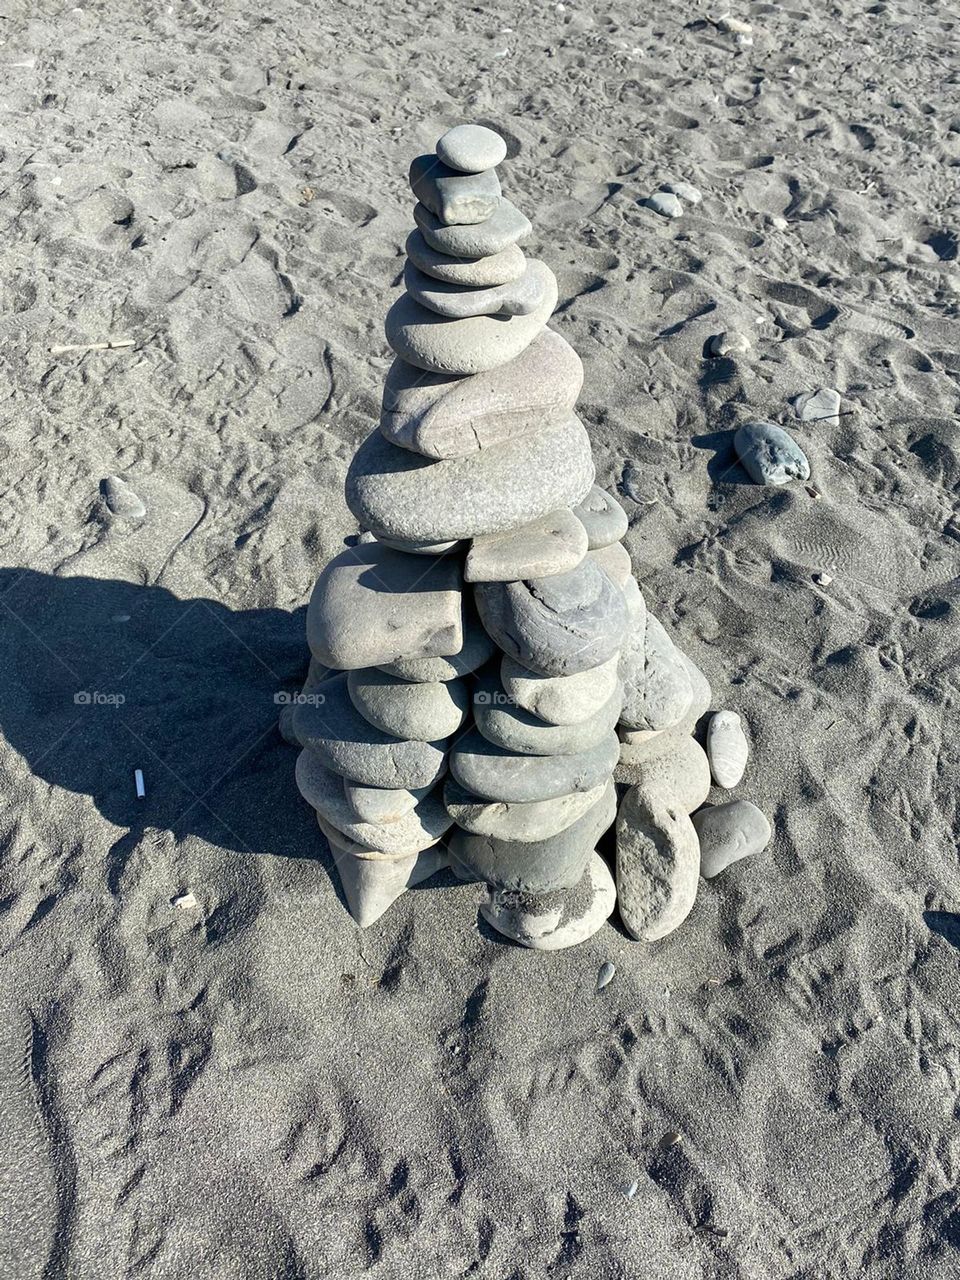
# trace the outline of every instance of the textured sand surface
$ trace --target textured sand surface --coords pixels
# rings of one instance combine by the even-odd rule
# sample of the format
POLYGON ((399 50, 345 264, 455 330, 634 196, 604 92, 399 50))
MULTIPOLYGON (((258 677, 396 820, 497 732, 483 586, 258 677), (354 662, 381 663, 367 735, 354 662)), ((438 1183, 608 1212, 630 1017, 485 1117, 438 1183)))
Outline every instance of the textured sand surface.
POLYGON ((960 66, 956 10, 939 2, 743 4, 752 47, 704 22, 705 9, 675 4, 226 4, 37 4, 8 6, 0 30, 0 725, 2 729, 0 1071, 0 1274, 7 1277, 417 1277, 893 1280, 960 1275, 958 740, 960 66), (650 605, 747 726, 754 754, 740 787, 775 823, 773 845, 706 885, 682 930, 651 948, 630 942, 615 921, 575 951, 546 955, 503 944, 477 918, 480 887, 432 880, 362 935, 341 907, 326 846, 294 783, 295 751, 276 734, 276 691, 296 688, 306 661, 303 608, 318 568, 357 532, 341 497, 348 458, 374 422, 389 354, 381 333, 411 223, 408 162, 462 118, 491 123, 510 143, 502 187, 536 227, 529 249, 557 272, 561 301, 552 325, 582 354, 587 378, 578 411, 590 430, 601 483, 617 490, 632 519, 627 542, 650 605), (753 487, 731 455, 734 429, 752 416, 785 424, 809 453, 813 486, 753 487), (693 181, 704 201, 670 222, 639 203, 667 179, 693 181), (107 475, 122 474, 148 506, 141 523, 108 516, 97 494, 107 475), (845 417, 799 425, 790 397, 834 385, 845 417), (746 357, 706 359, 709 338, 735 328, 752 337, 746 357), (133 338, 125 350, 51 355, 50 346, 133 338), (597 995, 596 972, 609 959, 617 976, 597 995))

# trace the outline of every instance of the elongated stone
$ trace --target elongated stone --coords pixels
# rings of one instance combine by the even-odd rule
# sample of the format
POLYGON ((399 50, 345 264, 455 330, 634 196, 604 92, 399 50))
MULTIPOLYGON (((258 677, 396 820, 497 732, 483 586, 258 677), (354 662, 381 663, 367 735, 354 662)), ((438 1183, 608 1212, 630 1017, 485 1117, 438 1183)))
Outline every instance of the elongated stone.
POLYGON ((530 259, 527 266, 527 276, 531 278, 540 300, 536 308, 528 313, 505 316, 478 315, 452 321, 422 306, 408 293, 403 294, 389 310, 385 323, 387 341, 396 353, 408 363, 428 371, 450 374, 471 375, 497 368, 518 356, 547 324, 557 302, 557 284, 551 269, 537 259, 530 259))
POLYGON ((646 800, 669 804, 690 814, 707 800, 711 783, 709 763, 702 747, 688 734, 674 728, 657 733, 650 742, 635 747, 628 744, 621 744, 619 762, 615 772, 616 782, 632 784, 646 800))
POLYGON ((589 557, 604 570, 607 574, 621 589, 625 587, 632 574, 632 565, 629 553, 622 543, 617 542, 588 552, 589 557))
POLYGON ((734 448, 741 463, 755 483, 770 486, 780 486, 794 479, 807 480, 810 475, 809 462, 797 442, 782 428, 769 422, 760 421, 746 424, 737 431, 734 440, 734 448))
POLYGON ((463 787, 485 800, 519 802, 538 801, 592 789, 612 773, 619 759, 620 745, 616 735, 612 733, 591 749, 571 755, 529 756, 521 757, 492 745, 475 729, 454 742, 450 755, 450 772, 463 787))
POLYGON ((692 819, 700 843, 700 872, 706 878, 713 878, 733 862, 761 851, 769 841, 772 829, 765 815, 748 800, 736 800, 726 804, 702 809, 692 819))
POLYGON ((458 826, 476 834, 523 842, 548 839, 569 827, 600 800, 607 785, 606 780, 591 789, 540 801, 516 802, 483 800, 450 778, 444 783, 444 802, 451 817, 458 826))
POLYGON ((483 624, 504 651, 529 669, 550 676, 565 676, 590 669, 607 661, 621 648, 629 624, 623 593, 599 566, 586 558, 576 569, 564 574, 524 582, 475 584, 474 593, 483 624))
POLYGON ((749 750, 740 717, 735 712, 724 710, 716 713, 711 717, 707 730, 707 753, 713 778, 718 786, 724 788, 735 788, 741 780, 745 771, 749 750))
POLYGON ((394 737, 431 742, 442 740, 457 732, 464 722, 470 705, 470 696, 466 684, 460 680, 411 683, 376 668, 366 668, 349 672, 348 691, 354 706, 369 723, 394 737))
POLYGON ((408 261, 404 271, 404 285, 409 295, 416 302, 439 316, 449 319, 461 319, 480 316, 509 315, 527 315, 539 310, 547 297, 548 279, 541 271, 528 269, 518 281, 486 288, 472 288, 442 282, 432 278, 408 261))
POLYGON ((480 911, 486 921, 501 934, 529 948, 550 951, 568 948, 584 941, 597 932, 613 911, 616 900, 616 889, 608 867, 600 855, 593 853, 580 880, 571 888, 544 895, 523 894, 515 891, 490 889, 488 901, 481 904, 480 911))
POLYGON ((586 671, 567 676, 551 677, 535 673, 507 655, 502 658, 500 674, 504 689, 517 705, 542 720, 555 725, 569 725, 586 719, 595 708, 605 703, 613 694, 619 683, 618 671, 619 653, 606 662, 586 671))
POLYGON ((620 504, 605 490, 595 485, 581 504, 574 508, 574 514, 583 524, 587 532, 589 550, 596 550, 621 541, 628 531, 629 522, 626 513, 620 504))
POLYGON ((593 709, 587 718, 579 722, 565 725, 551 725, 515 705, 503 689, 498 672, 490 672, 481 678, 474 692, 472 709, 477 729, 489 741, 505 750, 524 755, 566 755, 586 751, 606 738, 616 726, 622 702, 622 689, 618 684, 606 702, 593 709))
POLYGON ((499 253, 527 238, 533 230, 530 221, 509 201, 502 196, 496 210, 486 221, 474 225, 446 226, 420 202, 414 208, 414 218, 426 242, 438 252, 461 258, 480 258, 499 253))
POLYGON ((385 664, 401 657, 422 658, 455 654, 463 645, 460 565, 455 557, 427 560, 398 553, 375 542, 351 547, 326 564, 315 585, 307 611, 306 630, 311 652, 320 663, 340 670, 385 664))
POLYGON ((475 537, 529 523, 546 513, 577 503, 592 484, 594 469, 589 438, 578 418, 557 420, 491 451, 440 461, 429 461, 389 443, 375 430, 361 445, 349 468, 345 488, 347 504, 359 522, 379 536, 435 542, 475 537))
POLYGON ((481 624, 471 601, 465 595, 462 622, 462 645, 456 653, 441 657, 427 658, 402 658, 380 667, 386 674, 396 676, 403 680, 415 682, 447 681, 476 671, 493 656, 497 647, 481 624))
POLYGON ((437 143, 437 156, 451 168, 468 173, 475 173, 494 168, 505 159, 507 152, 506 143, 500 135, 485 126, 472 124, 464 124, 453 127, 443 134, 437 143))
POLYGON ((587 552, 586 531, 569 509, 560 509, 522 527, 488 535, 473 540, 464 565, 464 580, 468 582, 493 581, 511 581, 552 576, 572 570, 580 564, 587 552))
POLYGON ((425 274, 438 280, 468 287, 491 287, 519 280, 526 271, 526 258, 519 246, 514 243, 501 252, 477 258, 459 258, 438 251, 428 244, 418 228, 409 234, 405 247, 405 252, 410 261, 425 274))
POLYGON ((501 190, 496 172, 492 169, 482 172, 467 174, 448 167, 435 153, 415 157, 410 167, 409 178, 414 195, 445 226, 482 223, 495 213, 500 202, 501 190))
POLYGON ((451 865, 460 878, 481 880, 497 888, 536 894, 548 893, 575 885, 582 875, 599 839, 616 819, 616 789, 610 781, 599 801, 579 819, 557 835, 541 841, 520 842, 479 835, 456 828, 449 838, 447 844, 451 865))
POLYGON ((429 792, 430 788, 405 789, 370 787, 346 778, 341 778, 345 799, 356 821, 376 824, 396 821, 412 811, 429 792))
POLYGON ((408 450, 438 459, 468 456, 528 433, 552 418, 565 418, 573 408, 583 383, 583 366, 575 351, 558 333, 545 328, 521 354, 495 370, 466 377, 427 373, 399 359, 393 362, 385 383, 379 429, 387 440, 408 450))
POLYGON ((415 853, 437 842, 449 828, 453 821, 443 804, 439 789, 434 789, 411 811, 392 821, 375 823, 358 821, 346 799, 341 777, 323 767, 315 751, 303 750, 297 760, 296 781, 302 796, 323 818, 325 822, 365 849, 395 855, 415 853))
POLYGON ((653 614, 647 613, 642 639, 637 629, 631 632, 621 652, 620 672, 625 692, 621 721, 627 728, 652 730, 668 728, 676 724, 684 715, 692 702, 692 689, 690 677, 680 653, 653 614))
POLYGON ((689 818, 680 808, 659 802, 651 803, 637 788, 630 788, 622 801, 617 822, 617 893, 621 919, 631 935, 643 942, 655 942, 666 936, 682 923, 693 907, 698 885, 700 855, 697 834, 689 818))
POLYGON ((346 674, 324 683, 324 705, 299 705, 293 718, 296 737, 303 745, 316 753, 321 764, 330 771, 370 786, 411 789, 428 786, 437 781, 444 771, 446 760, 446 743, 399 740, 374 727, 356 711, 348 695, 346 674))
POLYGON ((437 845, 413 854, 391 857, 362 849, 331 827, 318 814, 318 824, 328 842, 335 862, 343 893, 350 913, 360 927, 365 928, 375 923, 408 888, 428 878, 449 864, 445 849, 437 845))

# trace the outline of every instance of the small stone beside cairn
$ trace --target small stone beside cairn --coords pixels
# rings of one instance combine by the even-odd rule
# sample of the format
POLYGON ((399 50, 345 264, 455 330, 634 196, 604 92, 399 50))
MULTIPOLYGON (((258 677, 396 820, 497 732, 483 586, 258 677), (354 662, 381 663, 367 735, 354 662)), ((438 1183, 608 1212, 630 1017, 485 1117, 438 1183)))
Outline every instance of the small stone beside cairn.
MULTIPOLYGON (((624 924, 640 940, 661 938, 687 915, 696 892, 700 858, 697 832, 688 815, 704 803, 711 782, 707 756, 690 735, 711 701, 708 683, 648 612, 623 544, 628 518, 614 497, 597 487, 588 433, 573 410, 584 378, 579 356, 547 323, 558 299, 552 270, 519 248, 533 228, 502 193, 496 168, 507 155, 504 140, 486 127, 462 124, 410 168, 416 227, 407 239, 403 294, 386 315, 386 336, 397 356, 385 381, 380 424, 359 447, 346 476, 346 500, 363 530, 360 543, 331 560, 316 583, 306 619, 312 662, 305 689, 282 727, 301 747, 295 777, 332 850, 350 911, 362 926, 372 924, 406 888, 449 865, 458 877, 489 886, 481 913, 494 929, 527 946, 551 950, 581 942, 599 928, 619 901, 624 924), (596 844, 617 821, 617 886, 596 844), (631 784, 619 812, 616 782, 631 784)), ((736 815, 705 825, 713 843, 736 840, 736 815)), ((713 849, 711 866, 726 865, 724 851, 713 849)))

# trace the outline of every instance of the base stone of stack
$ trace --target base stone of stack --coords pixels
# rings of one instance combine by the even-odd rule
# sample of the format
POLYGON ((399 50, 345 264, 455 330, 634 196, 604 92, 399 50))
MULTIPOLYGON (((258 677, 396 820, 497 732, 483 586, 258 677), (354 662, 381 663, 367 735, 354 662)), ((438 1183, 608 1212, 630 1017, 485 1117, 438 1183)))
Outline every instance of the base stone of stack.
POLYGON ((615 884, 608 867, 600 855, 593 853, 581 878, 573 888, 544 895, 533 895, 491 888, 488 901, 480 906, 481 916, 499 933, 526 947, 541 950, 558 950, 577 945, 595 934, 612 913, 616 900, 615 884))
POLYGON ((628 931, 641 942, 659 941, 680 925, 692 909, 697 893, 700 853, 696 832, 688 816, 680 808, 660 803, 648 803, 637 789, 631 788, 624 796, 617 821, 617 893, 621 917, 628 931))
POLYGON ((320 821, 320 825, 330 847, 350 913, 360 927, 365 928, 375 923, 404 892, 450 864, 445 850, 437 846, 399 857, 389 857, 364 850, 320 821))

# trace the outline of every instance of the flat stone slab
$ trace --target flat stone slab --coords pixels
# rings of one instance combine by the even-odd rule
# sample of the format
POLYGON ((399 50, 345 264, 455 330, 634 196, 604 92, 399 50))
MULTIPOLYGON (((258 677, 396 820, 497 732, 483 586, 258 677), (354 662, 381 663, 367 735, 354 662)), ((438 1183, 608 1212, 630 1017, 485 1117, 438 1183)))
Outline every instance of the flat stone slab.
POLYGON ((419 304, 439 316, 451 319, 499 315, 528 315, 538 310, 547 298, 548 278, 540 271, 527 269, 519 280, 486 288, 470 288, 433 279, 408 260, 404 272, 404 285, 409 295, 419 304))
POLYGON ((551 269, 537 259, 529 259, 526 274, 540 298, 537 307, 528 313, 509 315, 476 315, 463 319, 450 320, 421 305, 408 293, 403 294, 388 311, 385 323, 386 338, 393 350, 406 362, 424 370, 446 374, 471 375, 497 368, 518 356, 546 325, 557 303, 557 284, 551 269))
POLYGON ((768 486, 781 486, 795 479, 806 480, 810 475, 809 463, 803 451, 794 439, 782 428, 772 423, 762 421, 747 423, 736 432, 734 439, 734 448, 741 463, 755 483, 768 486))
POLYGON ((692 819, 700 844, 700 872, 706 878, 713 878, 734 862, 761 851, 770 840, 771 828, 766 816, 750 801, 736 800, 726 804, 702 809, 692 819))
POLYGON ((346 778, 341 778, 345 799, 356 821, 376 824, 396 821, 412 811, 429 792, 429 788, 405 789, 370 787, 346 778))
POLYGON ((460 258, 439 252, 427 243, 419 229, 415 229, 407 238, 405 252, 410 261, 423 273, 438 280, 457 285, 472 287, 490 287, 519 280, 526 272, 526 258, 516 243, 500 252, 477 258, 460 258))
POLYGON ((571 755, 529 756, 520 757, 489 742, 474 728, 455 742, 450 754, 450 773, 464 788, 483 799, 510 802, 540 801, 592 789, 611 775, 619 760, 620 744, 614 732, 587 751, 571 755))
POLYGON ((469 690, 462 680, 455 679, 444 682, 409 682, 374 667, 350 671, 348 678, 348 692, 354 706, 366 720, 386 733, 399 738, 431 742, 445 739, 457 732, 465 721, 470 704, 469 690))
POLYGON ((410 167, 409 178, 412 191, 418 200, 446 226, 483 223, 496 212, 501 196, 500 182, 494 169, 469 174, 449 167, 435 153, 415 157, 410 167))
POLYGON ((629 525, 627 514, 620 504, 605 490, 595 485, 581 504, 574 508, 574 514, 584 524, 588 537, 588 546, 590 550, 596 550, 618 542, 626 535, 629 525))
POLYGON ((306 628, 308 642, 315 660, 339 670, 386 664, 400 657, 435 657, 456 653, 463 645, 461 571, 457 557, 428 560, 399 553, 373 541, 350 548, 333 558, 323 569, 315 585, 307 611, 306 628))
POLYGON ((815 391, 802 393, 796 397, 793 402, 798 417, 801 421, 808 422, 828 421, 835 424, 841 407, 841 396, 834 388, 821 388, 815 391))
POLYGON ((617 724, 622 702, 622 687, 618 684, 605 702, 596 706, 584 720, 566 725, 552 725, 515 705, 501 684, 498 672, 488 672, 480 679, 474 691, 472 709, 477 730, 492 744, 521 755, 567 755, 585 752, 609 736, 617 724))
POLYGON ((298 706, 294 716, 294 727, 298 740, 317 755, 321 764, 330 771, 370 786, 389 788, 414 789, 432 785, 442 776, 446 763, 446 742, 423 742, 412 740, 399 740, 374 727, 356 711, 348 695, 346 674, 324 683, 324 703, 298 706))
POLYGON ((456 828, 446 842, 451 864, 459 878, 480 880, 497 888, 535 894, 549 893, 574 886, 580 879, 599 839, 616 819, 616 789, 611 780, 596 804, 575 822, 558 834, 542 841, 520 842, 479 835, 456 828))
POLYGON ((621 647, 629 625, 624 594, 600 567, 586 558, 577 568, 565 574, 523 582, 475 584, 474 593, 481 621, 503 651, 526 667, 544 675, 563 676, 585 671, 608 661, 621 647))
POLYGON ((475 672, 496 653, 496 645, 481 624, 471 602, 465 595, 462 622, 463 639, 460 649, 455 653, 441 657, 427 658, 402 658, 380 667, 385 673, 413 682, 447 681, 475 672))
POLYGON ((437 843, 454 822, 443 804, 439 788, 435 788, 412 810, 394 821, 373 823, 357 820, 345 797, 341 777, 325 768, 314 751, 302 750, 296 764, 296 781, 302 796, 328 824, 365 850, 392 855, 409 855, 437 843))
POLYGON ((601 856, 593 852, 580 880, 571 888, 544 895, 523 894, 515 891, 490 889, 488 901, 480 905, 481 916, 499 933, 526 947, 548 951, 565 949, 585 941, 599 930, 612 913, 616 900, 616 888, 609 869, 601 856))
POLYGON ((540 428, 546 421, 571 414, 583 382, 583 365, 573 348, 555 331, 544 328, 518 356, 495 370, 466 377, 427 373, 399 359, 394 361, 385 381, 379 430, 390 443, 426 456, 439 459, 469 456, 540 428))
POLYGON ((476 834, 523 842, 546 839, 563 831, 590 809, 601 799, 607 785, 606 780, 591 789, 540 801, 525 802, 487 801, 467 790, 454 779, 448 778, 444 785, 443 797, 448 813, 459 827, 476 834))
POLYGON ((527 525, 474 539, 465 560, 464 580, 468 582, 495 581, 510 581, 551 576, 568 572, 579 565, 587 553, 586 531, 569 509, 561 508, 527 525))
POLYGON ((475 173, 494 168, 506 158, 507 148, 504 139, 494 131, 482 125, 465 124, 452 127, 437 141, 437 156, 451 168, 468 173, 475 173))
POLYGON ((682 655, 656 618, 648 611, 642 635, 638 629, 632 630, 621 652, 620 671, 624 686, 624 704, 620 722, 631 729, 652 730, 669 728, 678 723, 690 707, 693 695, 691 680, 682 655))
POLYGON ((417 541, 437 541, 469 539, 525 524, 561 507, 571 506, 580 500, 593 482, 594 468, 589 437, 577 417, 553 420, 520 438, 507 441, 497 449, 446 460, 430 461, 390 444, 379 431, 373 431, 361 445, 348 470, 345 488, 346 501, 358 521, 378 535, 417 541))
POLYGON ((496 210, 486 221, 474 225, 446 226, 422 202, 414 206, 414 218, 426 242, 437 251, 458 258, 481 258, 500 253, 528 237, 532 231, 531 222, 508 200, 501 197, 496 210))
POLYGON ((568 676, 550 677, 533 672, 505 654, 499 671, 504 690, 517 705, 542 720, 554 725, 570 725, 586 719, 595 708, 607 702, 619 685, 619 654, 615 654, 607 662, 583 672, 568 676))
POLYGON ((616 872, 618 903, 623 923, 633 937, 644 942, 655 942, 666 936, 681 924, 693 907, 698 886, 700 855, 697 834, 689 818, 681 809, 661 803, 650 804, 636 788, 631 788, 624 796, 617 821, 617 865, 616 872))

